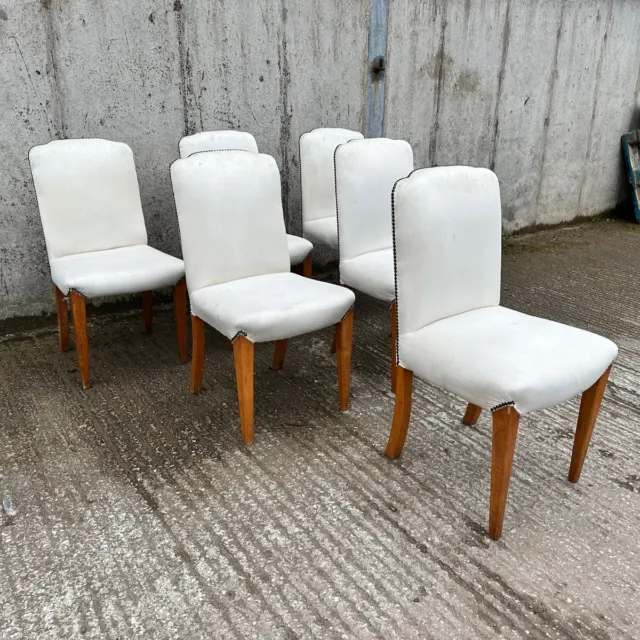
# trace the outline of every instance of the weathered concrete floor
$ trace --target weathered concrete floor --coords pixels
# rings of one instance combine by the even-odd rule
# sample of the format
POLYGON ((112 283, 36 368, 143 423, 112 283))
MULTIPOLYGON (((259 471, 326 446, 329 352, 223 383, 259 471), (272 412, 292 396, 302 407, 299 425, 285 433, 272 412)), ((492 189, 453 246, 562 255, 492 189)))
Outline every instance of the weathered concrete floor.
POLYGON ((576 487, 566 482, 577 401, 522 419, 503 539, 495 544, 486 537, 490 454, 490 419, 484 413, 475 429, 460 425, 464 402, 428 385, 417 383, 412 423, 404 455, 394 463, 382 456, 393 410, 388 373, 388 324, 386 307, 360 296, 357 307, 351 411, 342 416, 337 409, 336 379, 328 331, 291 341, 284 372, 270 371, 271 344, 256 349, 256 443, 250 450, 241 446, 232 358, 221 338, 208 332, 205 389, 198 397, 188 393, 188 367, 177 364, 171 311, 158 312, 153 336, 141 335, 139 315, 123 314, 93 319, 89 330, 95 388, 81 392, 73 353, 59 354, 53 329, 0 339, 0 495, 11 495, 17 514, 0 527, 0 637, 5 638, 93 637, 212 638, 635 638, 640 637, 640 320, 640 230, 620 222, 603 222, 523 237, 509 243, 504 260, 504 304, 597 331, 614 339, 620 347, 581 482, 576 487))

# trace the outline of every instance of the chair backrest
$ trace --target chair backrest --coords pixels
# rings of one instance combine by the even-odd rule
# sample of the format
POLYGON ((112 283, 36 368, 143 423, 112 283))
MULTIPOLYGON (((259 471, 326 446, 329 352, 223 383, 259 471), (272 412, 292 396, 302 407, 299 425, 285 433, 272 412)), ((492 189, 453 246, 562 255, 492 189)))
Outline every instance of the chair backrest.
POLYGON ((289 271, 290 265, 281 200, 280 176, 276 162, 271 156, 240 151, 223 151, 215 153, 203 153, 175 161, 170 169, 179 223, 188 289, 192 293, 204 287, 252 276, 289 271))
POLYGON ((335 154, 335 171, 340 261, 347 260, 369 252, 391 248, 392 244, 391 211, 391 192, 396 181, 408 175, 413 169, 413 153, 410 145, 404 141, 381 138, 352 141, 337 147, 335 154))
POLYGON ((133 153, 127 144, 99 139, 77 139, 73 140, 57 140, 31 148, 29 158, 49 259, 86 252, 103 250, 148 243, 133 153))
POLYGON ((258 147, 254 136, 247 132, 231 130, 221 130, 219 131, 208 131, 186 136, 181 139, 179 144, 180 158, 184 159, 195 153, 210 151, 233 150, 240 150, 258 154, 258 147))
POLYGON ((317 128, 302 135, 299 142, 302 199, 302 215, 303 223, 323 218, 336 216, 336 206, 334 160, 334 154, 337 146, 351 140, 364 138, 361 133, 345 129, 335 128, 317 128))
POLYGON ((499 185, 496 175, 488 169, 452 166, 416 170, 407 178, 397 182, 392 195, 393 209, 394 255, 396 270, 396 291, 399 334, 411 333, 433 322, 474 309, 498 305, 500 301, 501 255, 501 209, 499 185))

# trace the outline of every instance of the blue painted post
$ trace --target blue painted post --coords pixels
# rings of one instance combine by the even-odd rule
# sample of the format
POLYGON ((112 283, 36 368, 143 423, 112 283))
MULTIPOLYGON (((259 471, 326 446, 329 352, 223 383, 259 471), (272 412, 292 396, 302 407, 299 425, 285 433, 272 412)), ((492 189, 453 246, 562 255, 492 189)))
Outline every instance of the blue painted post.
POLYGON ((381 137, 383 133, 384 110, 385 104, 385 82, 386 70, 389 0, 371 0, 370 17, 368 90, 365 137, 381 137))

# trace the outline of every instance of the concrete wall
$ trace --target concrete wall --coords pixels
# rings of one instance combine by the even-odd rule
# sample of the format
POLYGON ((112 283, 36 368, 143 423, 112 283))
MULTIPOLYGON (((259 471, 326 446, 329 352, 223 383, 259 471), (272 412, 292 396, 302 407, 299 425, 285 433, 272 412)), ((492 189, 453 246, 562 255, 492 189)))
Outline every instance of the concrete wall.
MULTIPOLYGON (((134 149, 150 241, 155 246, 179 256, 179 241, 168 171, 181 135, 205 129, 238 128, 253 132, 262 150, 275 156, 281 168, 286 216, 291 231, 300 231, 298 135, 316 126, 339 126, 365 130, 370 4, 373 0, 114 0, 107 4, 92 0, 0 0, 0 318, 52 310, 52 298, 45 248, 27 161, 29 147, 60 137, 103 137, 125 141, 134 149)), ((390 0, 384 135, 406 138, 415 148, 417 165, 463 163, 494 167, 502 184, 506 229, 560 221, 613 208, 622 190, 619 135, 635 126, 640 16, 635 0, 390 0)))

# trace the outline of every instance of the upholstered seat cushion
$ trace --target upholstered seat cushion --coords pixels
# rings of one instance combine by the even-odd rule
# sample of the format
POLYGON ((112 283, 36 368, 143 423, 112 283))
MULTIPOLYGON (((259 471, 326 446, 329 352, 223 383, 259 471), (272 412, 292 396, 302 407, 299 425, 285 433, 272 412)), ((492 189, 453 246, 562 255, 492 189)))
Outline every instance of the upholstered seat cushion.
POLYGON ((133 293, 175 285, 185 274, 183 261, 159 251, 147 245, 135 245, 126 247, 81 253, 50 260, 52 279, 55 285, 66 295, 71 290, 75 290, 87 297, 93 297, 133 293))
POLYGON ((367 253, 354 258, 340 262, 340 280, 345 285, 384 301, 392 302, 395 298, 394 268, 393 259, 393 249, 386 249, 367 253))
POLYGON ((291 265, 297 265, 303 262, 304 260, 312 250, 313 246, 311 242, 298 236, 287 234, 287 244, 291 265))
POLYGON ((591 386, 605 371, 617 355, 617 346, 609 340, 598 335, 548 320, 526 315, 500 306, 491 306, 470 311, 439 320, 412 333, 401 335, 398 342, 398 353, 401 366, 414 372, 422 378, 460 396, 467 401, 486 409, 490 409, 509 403, 521 414, 555 405, 576 396, 591 386))
POLYGON ((304 227, 304 236, 315 244, 321 244, 329 247, 333 249, 338 249, 337 219, 335 215, 334 215, 305 222, 304 227))
POLYGON ((340 322, 355 300, 353 292, 343 287, 289 273, 275 273, 244 278, 198 289, 190 295, 192 314, 202 319, 230 339, 241 333, 255 343, 289 338, 327 327, 340 322))

